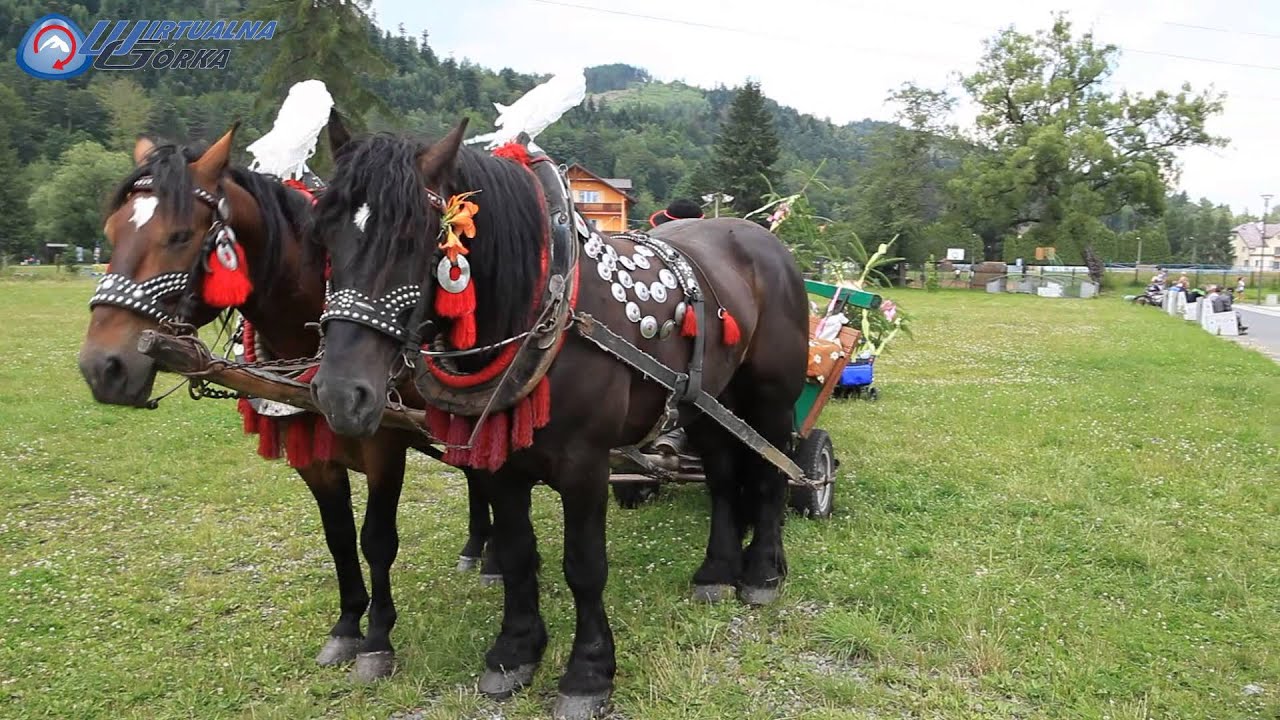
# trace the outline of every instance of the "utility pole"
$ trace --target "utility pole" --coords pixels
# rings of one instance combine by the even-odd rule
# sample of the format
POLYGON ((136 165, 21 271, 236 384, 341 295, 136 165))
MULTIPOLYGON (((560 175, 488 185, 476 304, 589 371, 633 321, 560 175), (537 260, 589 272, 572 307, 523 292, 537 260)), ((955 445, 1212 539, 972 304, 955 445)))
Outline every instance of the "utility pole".
POLYGON ((1139 234, 1135 264, 1135 283, 1138 282, 1140 270, 1139 269, 1141 258, 1142 245, 1143 239, 1141 234, 1139 234))
POLYGON ((1264 199, 1264 213, 1263 211, 1260 232, 1260 240, 1257 282, 1257 304, 1262 305, 1263 266, 1265 262, 1266 232, 1265 232, 1269 207, 1269 200, 1274 196, 1269 193, 1265 193, 1260 196, 1264 199))

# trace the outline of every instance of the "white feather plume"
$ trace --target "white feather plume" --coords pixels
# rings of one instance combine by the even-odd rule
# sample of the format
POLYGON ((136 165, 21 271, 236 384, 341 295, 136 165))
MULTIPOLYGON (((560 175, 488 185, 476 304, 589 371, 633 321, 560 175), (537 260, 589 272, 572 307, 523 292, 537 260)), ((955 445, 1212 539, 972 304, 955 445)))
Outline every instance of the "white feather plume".
MULTIPOLYGON (((495 122, 498 130, 467 139, 468 144, 488 142, 487 148, 491 149, 513 140, 523 131, 533 138, 561 117, 565 112, 581 103, 585 97, 586 89, 585 71, 559 72, 544 83, 535 87, 509 106, 493 103, 500 114, 495 122)), ((530 142, 530 149, 536 151, 537 147, 530 142)))
POLYGON ((283 179, 300 177, 309 170, 305 161, 314 154, 319 133, 326 125, 334 102, 323 81, 313 79, 297 83, 292 86, 277 115, 271 130, 246 148, 255 157, 248 169, 274 175, 283 179))

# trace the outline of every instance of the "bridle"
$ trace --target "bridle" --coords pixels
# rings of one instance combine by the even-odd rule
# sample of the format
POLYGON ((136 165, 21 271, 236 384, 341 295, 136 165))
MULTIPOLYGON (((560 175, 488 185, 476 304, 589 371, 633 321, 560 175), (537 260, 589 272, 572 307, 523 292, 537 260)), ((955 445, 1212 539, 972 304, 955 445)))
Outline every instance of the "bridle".
MULTIPOLYGON (((219 182, 216 195, 198 187, 191 188, 194 196, 213 211, 213 219, 205 234, 196 264, 189 270, 162 273, 140 282, 119 273, 108 273, 103 276, 88 303, 91 309, 99 305, 115 306, 137 313, 162 325, 182 326, 194 308, 199 280, 208 269, 207 264, 211 252, 217 251, 219 260, 231 263, 238 262, 234 249, 235 234, 230 225, 230 204, 219 182), (176 311, 171 314, 163 310, 162 303, 172 296, 180 296, 176 311)), ((130 189, 135 192, 154 192, 154 177, 149 175, 139 178, 130 189)))

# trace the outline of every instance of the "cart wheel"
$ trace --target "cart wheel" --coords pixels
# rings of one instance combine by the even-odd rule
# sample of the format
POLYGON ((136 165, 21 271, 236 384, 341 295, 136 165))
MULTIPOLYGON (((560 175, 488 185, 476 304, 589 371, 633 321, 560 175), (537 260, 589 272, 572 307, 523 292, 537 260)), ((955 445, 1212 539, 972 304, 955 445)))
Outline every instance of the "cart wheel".
POLYGON ((660 491, 661 482, 655 481, 653 482, 621 482, 613 484, 612 489, 615 499, 622 508, 634 509, 657 498, 660 491))
POLYGON ((827 482, 820 489, 813 489, 791 486, 789 504, 800 515, 816 518, 827 518, 832 514, 834 507, 834 491, 835 469, 837 465, 830 437, 826 431, 815 428, 803 439, 798 443, 793 459, 809 479, 827 482))
POLYGON ((878 389, 873 387, 868 389, 867 394, 867 400, 873 402, 877 401, 879 396, 878 389))

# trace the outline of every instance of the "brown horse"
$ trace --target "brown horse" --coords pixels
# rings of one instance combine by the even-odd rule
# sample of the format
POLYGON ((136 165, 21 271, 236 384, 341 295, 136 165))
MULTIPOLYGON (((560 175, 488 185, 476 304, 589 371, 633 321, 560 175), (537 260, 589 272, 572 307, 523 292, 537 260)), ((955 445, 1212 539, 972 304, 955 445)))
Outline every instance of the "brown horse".
MULTIPOLYGON (((708 304, 701 327, 682 314, 671 273, 631 236, 588 242, 580 266, 568 274, 576 311, 548 373, 550 415, 525 448, 513 430, 509 456, 494 455, 492 446, 506 447, 502 422, 485 447, 474 445, 456 461, 495 470, 483 476, 494 511, 494 537, 506 592, 501 630, 487 655, 480 690, 493 697, 506 697, 528 683, 548 641, 538 602, 536 543, 529 515, 531 486, 541 479, 560 493, 564 512, 564 573, 575 599, 577 618, 572 654, 559 684, 556 717, 587 718, 604 709, 613 690, 615 647, 602 600, 607 574, 605 531, 610 449, 641 443, 664 416, 669 393, 574 331, 586 323, 602 324, 673 369, 689 370, 697 334, 703 334, 701 386, 777 448, 788 449, 793 439, 793 407, 805 379, 808 308, 802 277, 779 239, 755 224, 737 218, 671 222, 652 232, 687 257, 708 304), (635 267, 616 289, 623 265, 635 267)), ((333 182, 320 200, 311 234, 332 254, 332 302, 353 303, 351 315, 331 314, 324 320, 326 353, 311 386, 316 403, 336 430, 355 437, 377 432, 388 386, 405 380, 405 365, 420 364, 417 340, 434 349, 469 345, 465 313, 441 311, 442 292, 462 293, 469 282, 474 290, 474 345, 481 350, 528 331, 541 316, 537 299, 555 293, 556 279, 545 285, 548 225, 565 214, 548 210, 543 188, 517 150, 498 158, 461 146, 466 121, 434 145, 380 134, 352 141, 333 115, 329 133, 337 164, 333 182), (466 241, 465 267, 442 252, 451 242, 441 218, 449 211, 449 227, 468 229, 445 199, 475 190, 474 238, 466 241), (426 338, 413 337, 426 323, 426 338)), ((747 603, 773 600, 787 569, 781 531, 787 485, 781 472, 704 415, 685 405, 679 413, 703 462, 713 506, 705 558, 693 576, 697 597, 716 598, 720 587, 735 586, 747 603)), ((456 383, 496 365, 505 351, 434 363, 430 377, 450 376, 456 383)), ((443 409, 466 394, 453 390, 426 398, 443 409)), ((460 411, 450 411, 450 435, 460 411)))
MULTIPOLYGON (((311 357, 317 350, 318 334, 306 326, 319 318, 325 299, 324 256, 303 242, 303 230, 313 210, 306 196, 263 175, 229 165, 235 127, 202 153, 139 138, 134 151, 135 168, 114 193, 104 231, 113 248, 111 264, 92 303, 92 316, 79 357, 80 370, 98 402, 130 406, 145 405, 157 374, 156 362, 136 350, 139 334, 177 316, 198 327, 216 319, 219 309, 206 304, 200 292, 210 233, 224 217, 242 251, 254 288, 238 310, 256 328, 258 340, 278 358, 311 357)), ((371 681, 393 671, 393 650, 389 637, 396 620, 390 573, 398 548, 396 513, 408 447, 427 448, 422 437, 404 431, 382 430, 361 439, 337 438, 330 461, 318 458, 297 470, 316 500, 337 574, 341 612, 316 660, 323 666, 355 661, 352 678, 371 681), (348 469, 366 474, 369 500, 359 540, 370 568, 372 599, 367 591, 357 552, 348 469), (361 618, 368 609, 368 635, 361 634, 361 618)), ((484 548, 490 529, 488 505, 467 469, 471 506, 471 530, 460 567, 473 566, 484 548)), ((293 423, 310 423, 320 418, 309 413, 286 420, 288 433, 293 423)))

